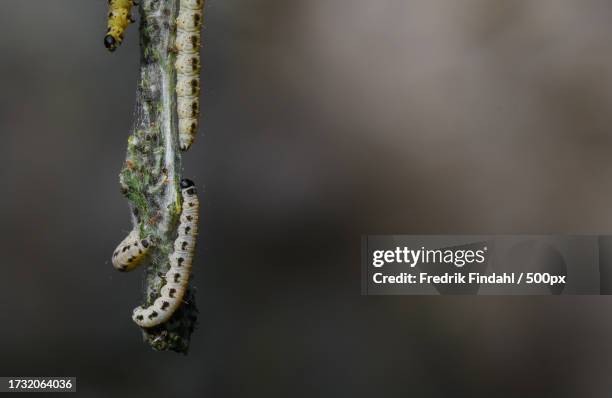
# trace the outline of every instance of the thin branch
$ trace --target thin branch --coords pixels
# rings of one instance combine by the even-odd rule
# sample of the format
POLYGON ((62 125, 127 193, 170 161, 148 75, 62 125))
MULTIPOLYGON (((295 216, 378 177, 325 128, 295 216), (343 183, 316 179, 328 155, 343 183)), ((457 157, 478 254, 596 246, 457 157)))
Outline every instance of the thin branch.
MULTIPOLYGON (((150 258, 150 263, 145 272, 144 289, 144 304, 151 305, 156 298, 165 282, 162 276, 169 269, 168 254, 172 251, 181 204, 178 186, 180 180, 181 158, 178 142, 175 87, 174 54, 170 51, 175 35, 175 21, 178 10, 178 0, 140 0, 140 41, 141 45, 140 76, 137 91, 133 133, 129 138, 125 165, 120 174, 120 183, 132 209, 134 226, 140 229, 141 236, 150 236, 153 243, 150 258)), ((189 288, 184 303, 169 321, 156 327, 142 330, 144 338, 155 350, 170 350, 186 353, 189 347, 190 337, 195 325, 197 312, 193 289, 189 288)))

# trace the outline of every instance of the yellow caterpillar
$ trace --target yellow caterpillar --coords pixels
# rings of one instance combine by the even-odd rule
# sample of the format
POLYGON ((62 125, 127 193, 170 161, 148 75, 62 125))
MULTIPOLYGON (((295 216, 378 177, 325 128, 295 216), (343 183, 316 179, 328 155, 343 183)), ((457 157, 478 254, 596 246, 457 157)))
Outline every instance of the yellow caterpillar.
POLYGON ((134 4, 136 4, 134 0, 109 0, 108 26, 107 33, 104 39, 104 43, 107 49, 112 52, 123 42, 123 34, 130 23, 134 21, 131 15, 131 10, 134 4))

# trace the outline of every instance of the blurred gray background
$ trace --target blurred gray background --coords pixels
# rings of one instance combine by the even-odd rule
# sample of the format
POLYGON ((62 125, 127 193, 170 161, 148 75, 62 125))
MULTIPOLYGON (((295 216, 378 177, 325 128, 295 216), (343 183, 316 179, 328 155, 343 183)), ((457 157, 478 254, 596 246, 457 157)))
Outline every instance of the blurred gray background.
POLYGON ((107 2, 103 0, 0 1, 0 138, 1 180, 0 376, 77 376, 80 396, 335 397, 353 396, 408 397, 545 396, 564 397, 605 397, 612 388, 612 297, 360 297, 360 238, 361 234, 438 233, 611 233, 612 225, 612 3, 606 0, 258 0, 208 0, 204 36, 202 133, 184 160, 184 175, 195 180, 203 193, 202 229, 195 266, 200 322, 188 356, 150 351, 129 316, 140 300, 141 273, 116 274, 109 261, 112 250, 130 228, 127 202, 119 192, 118 179, 131 123, 138 64, 137 27, 131 26, 123 46, 112 55, 103 48, 107 2))

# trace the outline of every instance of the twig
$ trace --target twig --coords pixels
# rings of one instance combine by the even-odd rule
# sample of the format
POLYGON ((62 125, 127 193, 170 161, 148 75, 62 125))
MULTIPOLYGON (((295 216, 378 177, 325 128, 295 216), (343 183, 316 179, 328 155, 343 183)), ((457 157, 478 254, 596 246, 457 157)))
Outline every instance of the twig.
MULTIPOLYGON (((181 156, 178 144, 178 134, 176 110, 174 55, 170 50, 174 40, 178 0, 140 0, 140 42, 141 46, 140 75, 137 91, 133 133, 129 138, 125 165, 120 174, 120 183, 132 209, 134 225, 140 229, 141 236, 150 236, 153 243, 150 258, 150 263, 145 272, 144 289, 144 304, 152 304, 165 282, 162 276, 169 268, 168 255, 172 250, 181 205, 178 184, 180 180, 181 156)), ((189 347, 190 337, 195 325, 197 312, 193 290, 190 288, 185 298, 188 303, 181 306, 169 321, 154 328, 143 329, 144 338, 153 349, 160 350, 170 350, 186 353, 189 347)))

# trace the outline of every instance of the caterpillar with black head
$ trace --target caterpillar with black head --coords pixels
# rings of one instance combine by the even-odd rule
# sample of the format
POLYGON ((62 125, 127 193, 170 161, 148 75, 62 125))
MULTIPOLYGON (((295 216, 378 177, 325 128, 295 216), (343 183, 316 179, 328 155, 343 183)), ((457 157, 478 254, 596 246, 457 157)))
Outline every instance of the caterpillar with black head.
POLYGON ((112 264, 117 271, 127 272, 132 270, 142 263, 142 261, 146 256, 149 250, 151 243, 150 239, 146 238, 144 239, 140 239, 140 235, 137 229, 133 229, 128 235, 117 247, 113 253, 112 260, 112 264))
POLYGON ((188 284, 196 242, 195 241, 198 232, 199 210, 199 201, 194 184, 191 180, 183 179, 180 184, 183 202, 178 229, 178 235, 174 243, 174 251, 169 255, 170 269, 165 275, 165 284, 160 291, 160 295, 151 306, 144 308, 140 306, 134 309, 132 318, 135 323, 144 328, 149 328, 166 322, 179 307, 183 300, 188 284))
POLYGON ((175 45, 177 56, 175 63, 177 78, 176 88, 179 135, 179 144, 182 151, 188 150, 193 142, 198 129, 200 84, 200 35, 203 19, 203 10, 204 0, 180 0, 179 14, 176 20, 177 30, 175 45))
POLYGON ((123 40, 123 36, 126 29, 130 23, 134 22, 131 13, 133 5, 138 4, 133 0, 109 0, 109 9, 107 27, 107 33, 104 39, 105 46, 109 51, 113 52, 116 48, 120 46, 123 40))

